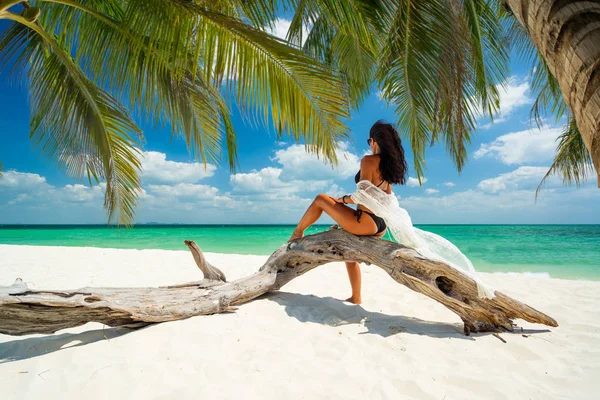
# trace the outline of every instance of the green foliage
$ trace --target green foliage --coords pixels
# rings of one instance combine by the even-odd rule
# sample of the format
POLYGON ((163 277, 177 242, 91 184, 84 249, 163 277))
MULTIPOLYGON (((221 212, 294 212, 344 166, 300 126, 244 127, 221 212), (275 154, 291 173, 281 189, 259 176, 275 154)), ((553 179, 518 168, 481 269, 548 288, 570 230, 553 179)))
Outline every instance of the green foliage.
POLYGON ((304 29, 308 29, 304 50, 324 63, 339 69, 348 86, 351 106, 358 107, 376 82, 383 98, 395 108, 401 133, 410 140, 415 160, 414 165, 417 176, 421 179, 425 170, 425 151, 427 146, 443 140, 459 171, 463 168, 467 155, 466 146, 470 141, 476 117, 483 113, 491 116, 498 110, 498 94, 495 85, 504 79, 507 66, 507 54, 501 33, 499 12, 494 1, 396 0, 292 0, 287 3, 295 12, 290 28, 288 39, 298 45, 302 43, 304 29))
POLYGON ((563 98, 558 82, 550 70, 544 59, 533 44, 527 32, 517 20, 511 17, 507 22, 507 39, 511 47, 515 49, 520 57, 532 64, 531 85, 531 91, 536 97, 530 112, 530 119, 536 122, 538 129, 543 125, 543 119, 549 112, 553 114, 557 123, 567 115, 568 121, 561 134, 557 139, 558 144, 555 157, 548 171, 541 181, 536 191, 536 199, 549 176, 561 176, 563 185, 570 185, 574 184, 578 187, 588 179, 594 172, 591 156, 578 129, 576 122, 563 98))
POLYGON ((576 184, 576 186, 580 186, 594 171, 591 156, 576 125, 574 118, 570 117, 569 122, 562 133, 557 140, 558 144, 555 158, 548 171, 540 183, 536 191, 536 197, 547 179, 552 175, 557 175, 561 177, 564 185, 576 184))
MULTIPOLYGON (((305 142, 307 148, 334 162, 337 142, 348 135, 344 120, 349 118, 349 109, 359 107, 376 83, 383 99, 396 108, 399 130, 413 148, 415 173, 420 180, 425 172, 425 154, 427 147, 443 141, 459 172, 463 169, 476 119, 483 114, 493 117, 500 105, 496 85, 505 81, 509 48, 516 48, 538 64, 531 88, 539 94, 531 114, 539 124, 540 114, 548 108, 559 116, 568 112, 555 79, 515 19, 504 12, 497 0, 256 0, 40 0, 32 2, 28 17, 1 10, 0 17, 16 22, 0 36, 0 68, 27 82, 32 99, 31 136, 43 151, 74 176, 87 176, 90 182, 106 182, 106 208, 111 218, 125 225, 133 221, 136 199, 140 191, 140 149, 144 138, 134 120, 156 127, 169 126, 174 137, 183 137, 191 153, 202 162, 218 162, 226 154, 231 170, 236 168, 236 135, 230 119, 230 106, 239 107, 249 123, 270 126, 278 136, 287 135, 305 142), (273 27, 280 8, 294 11, 287 42, 264 32, 266 28, 273 27)), ((559 154, 572 154, 573 139, 559 147, 559 154)), ((586 174, 572 170, 565 175, 576 182, 586 174)), ((553 171, 564 170, 566 163, 559 162, 553 171)))
POLYGON ((143 137, 133 118, 158 126, 170 126, 173 135, 183 137, 191 153, 202 162, 219 161, 226 147, 230 168, 236 167, 236 142, 227 99, 231 97, 251 122, 271 125, 278 135, 291 135, 297 140, 304 139, 307 148, 334 162, 337 142, 348 134, 343 120, 349 117, 345 82, 334 69, 318 62, 298 48, 261 30, 274 22, 277 3, 269 0, 252 2, 234 1, 141 0, 131 1, 101 0, 41 0, 29 2, 42 11, 35 21, 9 11, 2 11, 0 18, 15 21, 0 37, 0 68, 5 71, 10 65, 14 77, 27 82, 31 96, 31 137, 44 153, 74 176, 87 176, 90 182, 104 182, 106 186, 105 204, 110 220, 125 224, 133 223, 137 196, 140 192, 140 153, 143 137))

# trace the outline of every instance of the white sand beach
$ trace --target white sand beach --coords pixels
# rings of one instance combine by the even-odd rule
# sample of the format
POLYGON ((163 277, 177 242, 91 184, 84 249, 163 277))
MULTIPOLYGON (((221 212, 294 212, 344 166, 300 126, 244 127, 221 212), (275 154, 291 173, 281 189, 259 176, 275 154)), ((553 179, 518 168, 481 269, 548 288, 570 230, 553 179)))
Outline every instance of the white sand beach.
MULTIPOLYGON (((506 343, 489 334, 463 335, 459 318, 443 306, 394 282, 385 272, 374 266, 363 266, 363 306, 340 302, 351 293, 344 265, 335 263, 320 267, 295 280, 278 292, 241 306, 235 313, 206 316, 150 326, 141 330, 115 329, 94 322, 54 334, 17 337, 0 335, 0 399, 214 399, 596 399, 600 390, 600 282, 560 280, 528 275, 480 274, 493 287, 554 317, 561 326, 551 329, 517 320, 523 331, 501 334, 506 343)), ((18 276, 36 289, 73 289, 85 286, 157 286, 197 280, 202 276, 188 251, 128 250, 0 245, 0 286, 10 286, 18 276)), ((231 280, 256 272, 267 257, 206 253, 207 260, 222 269, 231 280)))

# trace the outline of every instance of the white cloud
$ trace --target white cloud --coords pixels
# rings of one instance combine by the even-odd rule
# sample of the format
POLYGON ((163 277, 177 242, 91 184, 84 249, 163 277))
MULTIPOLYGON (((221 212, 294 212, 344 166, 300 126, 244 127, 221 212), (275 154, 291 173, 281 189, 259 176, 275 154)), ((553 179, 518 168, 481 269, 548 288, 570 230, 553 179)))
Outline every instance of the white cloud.
POLYGON ((8 201, 7 204, 8 205, 13 205, 29 201, 31 199, 31 195, 24 193, 20 193, 22 194, 18 194, 14 199, 8 201))
POLYGON ((331 180, 296 180, 296 179, 285 181, 281 179, 283 171, 281 168, 267 167, 260 170, 254 170, 248 173, 239 173, 230 175, 230 182, 235 192, 254 193, 293 193, 320 190, 331 184, 331 180))
POLYGON ((453 187, 456 185, 452 182, 444 182, 443 185, 449 187, 453 187))
MULTIPOLYGON (((480 182, 476 188, 443 196, 435 189, 429 188, 424 191, 427 195, 401 198, 401 205, 408 210, 414 223, 589 223, 600 222, 600 209, 596 206, 600 200, 600 193, 591 182, 580 189, 562 187, 558 179, 552 179, 535 203, 534 192, 547 167, 523 166, 514 170, 480 182)), ((316 181, 321 187, 317 189, 308 187, 313 181, 292 180, 284 181, 282 169, 268 167, 262 170, 249 173, 238 182, 232 182, 233 191, 224 193, 217 188, 206 185, 188 183, 164 184, 150 184, 140 194, 140 206, 137 213, 139 221, 202 223, 292 223, 298 220, 318 190, 337 197, 343 194, 340 186, 331 180, 316 181), (234 190, 236 184, 255 186, 261 180, 265 191, 234 190)), ((90 187, 78 183, 59 187, 48 184, 41 175, 10 171, 9 178, 0 187, 0 223, 106 223, 106 216, 102 206, 105 185, 90 187)), ((324 217, 320 222, 327 223, 328 218, 324 217)))
POLYGON ((401 206, 407 210, 416 224, 439 223, 507 223, 589 223, 600 220, 600 210, 596 206, 600 198, 600 191, 591 183, 579 189, 572 187, 563 187, 558 179, 551 179, 535 201, 535 189, 545 171, 545 167, 521 167, 514 171, 481 181, 477 188, 454 193, 446 196, 412 196, 400 199, 401 206))
POLYGON ((167 161, 165 153, 149 151, 144 153, 142 160, 142 174, 144 182, 179 183, 185 182, 188 183, 194 183, 204 178, 213 176, 217 166, 210 164, 204 164, 197 162, 183 162, 167 161))
POLYGON ((269 29, 268 30, 269 33, 280 38, 285 40, 291 24, 291 21, 286 19, 278 18, 275 22, 273 28, 269 29))
POLYGON ((184 183, 180 183, 175 185, 149 185, 148 189, 151 194, 155 196, 166 197, 178 197, 193 200, 202 200, 213 199, 217 196, 218 192, 217 188, 206 185, 184 183))
POLYGON ((0 187, 3 187, 9 189, 27 190, 40 187, 41 186, 49 186, 46 182, 46 178, 39 175, 39 174, 19 172, 14 170, 5 171, 2 177, 0 177, 0 187))
MULTIPOLYGON (((517 109, 528 104, 532 104, 534 100, 528 96, 529 94, 530 85, 528 81, 519 80, 516 76, 512 76, 506 81, 504 85, 500 84, 496 85, 499 95, 500 107, 492 122, 486 124, 480 125, 479 129, 488 129, 494 125, 507 121, 510 114, 517 109)), ((478 109, 476 114, 484 115, 483 110, 478 109)))
POLYGON ((539 163, 546 162, 553 159, 556 147, 556 140, 562 131, 562 128, 556 128, 542 127, 542 129, 533 129, 522 131, 509 133, 498 137, 492 142, 482 144, 478 150, 474 153, 474 158, 477 159, 487 156, 493 157, 508 165, 531 163, 539 163))
POLYGON ((76 184, 72 185, 69 184, 60 189, 58 199, 68 202, 84 203, 102 199, 104 197, 105 185, 101 186, 95 186, 91 187, 80 184, 76 184))
POLYGON ((501 85, 496 85, 500 95, 500 110, 499 114, 501 117, 505 117, 517 108, 531 103, 534 101, 528 95, 530 85, 528 81, 521 82, 514 76, 509 79, 504 87, 501 85))
POLYGON ((318 179, 316 180, 347 178, 356 174, 360 168, 360 160, 358 156, 348 151, 348 144, 342 141, 336 151, 338 161, 337 166, 333 166, 317 156, 316 154, 307 152, 303 145, 295 144, 275 152, 274 160, 281 164, 283 172, 286 178, 307 179, 318 179))
POLYGON ((12 170, 6 172, 0 180, 0 188, 3 188, 2 193, 7 197, 6 204, 10 206, 19 205, 41 207, 68 206, 69 204, 76 203, 84 205, 93 204, 98 204, 101 209, 105 188, 105 183, 91 187, 80 184, 70 184, 60 187, 48 184, 45 177, 32 173, 28 173, 12 170))
MULTIPOLYGON (((549 168, 547 167, 522 166, 515 170, 508 173, 500 174, 498 177, 486 179, 480 182, 477 187, 485 192, 494 193, 510 190, 510 191, 526 189, 533 190, 537 187, 549 168)), ((550 177, 545 185, 547 188, 555 186, 560 186, 560 180, 556 177, 550 177)))
POLYGON ((509 119, 506 117, 494 117, 494 121, 493 123, 491 122, 487 124, 482 125, 478 128, 485 130, 491 128, 493 125, 501 123, 506 121, 509 119))
MULTIPOLYGON (((273 28, 267 29, 267 32, 284 40, 288 40, 286 38, 291 24, 291 20, 284 19, 279 17, 275 22, 273 28)), ((307 28, 303 26, 302 41, 302 46, 307 38, 308 32, 309 32, 307 28)))
POLYGON ((280 188, 286 185, 279 179, 283 169, 278 168, 267 167, 257 171, 255 170, 248 173, 239 173, 230 175, 230 182, 235 191, 255 193, 266 191, 273 188, 280 188))
POLYGON ((420 184, 418 179, 417 178, 409 177, 406 183, 406 186, 411 187, 419 187, 426 182, 427 182, 427 178, 421 178, 421 184, 420 184))
POLYGON ((343 195, 347 193, 340 187, 336 184, 332 184, 326 191, 326 194, 330 195, 330 196, 338 198, 343 196, 343 195))

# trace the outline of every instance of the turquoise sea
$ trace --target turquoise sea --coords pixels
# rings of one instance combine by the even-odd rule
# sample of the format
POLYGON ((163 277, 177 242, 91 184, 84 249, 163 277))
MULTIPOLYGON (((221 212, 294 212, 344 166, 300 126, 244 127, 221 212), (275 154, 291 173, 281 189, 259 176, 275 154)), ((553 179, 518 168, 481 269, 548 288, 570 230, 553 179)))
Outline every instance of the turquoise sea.
MULTIPOLYGON (((556 278, 600 280, 600 225, 420 225, 419 228, 439 234, 453 242, 472 260, 477 270, 487 272, 515 272, 544 273, 556 278)), ((59 246, 87 246, 109 248, 185 250, 183 239, 195 240, 205 252, 268 255, 286 241, 294 227, 290 225, 138 225, 129 229, 118 229, 104 225, 0 225, 0 244, 59 246)), ((306 234, 327 230, 327 225, 310 227, 306 234)))

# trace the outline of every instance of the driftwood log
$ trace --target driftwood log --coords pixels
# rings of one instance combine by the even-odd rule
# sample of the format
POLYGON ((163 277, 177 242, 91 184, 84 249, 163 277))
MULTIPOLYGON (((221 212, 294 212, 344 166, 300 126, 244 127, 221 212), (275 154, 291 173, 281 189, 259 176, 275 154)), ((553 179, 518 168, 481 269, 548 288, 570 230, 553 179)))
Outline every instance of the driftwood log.
POLYGON ((478 298, 476 283, 469 277, 444 263, 425 258, 413 249, 374 237, 357 237, 341 230, 334 230, 302 238, 280 248, 272 254, 257 273, 235 281, 225 282, 224 273, 207 263, 197 245, 189 240, 185 242, 191 251, 198 266, 205 274, 205 280, 158 288, 84 288, 72 291, 31 290, 20 278, 10 287, 0 287, 0 333, 14 335, 55 332, 61 329, 78 326, 93 321, 108 325, 134 328, 151 324, 235 310, 233 306, 247 302, 265 293, 277 290, 293 279, 323 264, 342 261, 356 261, 381 267, 396 281, 441 303, 459 316, 463 321, 465 334, 472 332, 500 332, 513 330, 513 320, 519 318, 527 321, 557 327, 557 323, 554 319, 516 300, 497 291, 492 299, 478 298))

